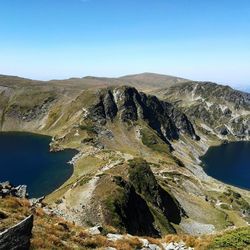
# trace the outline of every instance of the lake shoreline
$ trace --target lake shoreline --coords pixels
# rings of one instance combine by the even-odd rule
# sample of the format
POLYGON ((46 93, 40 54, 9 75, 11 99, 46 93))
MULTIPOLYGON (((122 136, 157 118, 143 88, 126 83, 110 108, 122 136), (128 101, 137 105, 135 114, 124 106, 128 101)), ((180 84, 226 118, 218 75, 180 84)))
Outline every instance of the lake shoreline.
MULTIPOLYGON (((229 169, 224 169, 226 170, 222 172, 224 173, 219 177, 215 174, 215 170, 221 170, 221 167, 225 168, 225 164, 227 166, 230 164, 227 162, 223 163, 221 160, 221 155, 217 157, 218 158, 211 160, 214 162, 212 163, 207 163, 206 160, 208 158, 211 151, 218 150, 224 147, 230 147, 240 145, 245 145, 249 146, 250 142, 248 141, 223 141, 219 144, 213 145, 209 147, 203 155, 199 157, 200 165, 200 166, 207 175, 212 178, 226 185, 233 186, 233 187, 241 189, 245 191, 250 191, 250 185, 249 187, 244 184, 235 183, 235 181, 225 179, 226 176, 227 178, 228 170, 229 169), (217 165, 220 164, 220 167, 217 165), (218 162, 219 159, 219 164, 218 162)), ((232 154, 237 150, 232 150, 234 151, 229 153, 225 159, 227 161, 228 161, 228 157, 232 158, 232 154)), ((238 164, 234 163, 236 164, 234 168, 238 171, 239 171, 238 167, 236 165, 238 164)))
POLYGON ((52 138, 50 135, 17 131, 4 131, 0 133, 0 150, 1 148, 0 156, 2 159, 2 181, 7 180, 16 185, 27 184, 30 195, 30 198, 36 198, 49 195, 62 185, 73 175, 74 167, 70 162, 79 152, 75 149, 66 149, 66 148, 59 152, 51 152, 50 145, 52 138), (4 167, 8 164, 8 168, 4 167))

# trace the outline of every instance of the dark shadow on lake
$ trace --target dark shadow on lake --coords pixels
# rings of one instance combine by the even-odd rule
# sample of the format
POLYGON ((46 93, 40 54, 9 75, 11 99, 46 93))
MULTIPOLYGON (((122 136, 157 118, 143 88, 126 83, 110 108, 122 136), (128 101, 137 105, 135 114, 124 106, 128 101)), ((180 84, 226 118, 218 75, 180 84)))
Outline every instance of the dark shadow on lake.
POLYGON ((67 163, 77 154, 76 150, 69 149, 59 152, 54 153, 49 151, 49 144, 51 141, 51 137, 36 134, 13 132, 0 133, 0 181, 9 181, 14 185, 24 184, 28 186, 28 190, 30 197, 40 197, 48 194, 52 192, 65 182, 66 180, 70 178, 73 172, 73 166, 67 163))
POLYGON ((225 144, 218 146, 209 148, 208 152, 201 158, 204 166, 203 167, 205 171, 208 175, 213 177, 225 183, 245 189, 250 190, 250 142, 234 142, 232 143, 225 144))

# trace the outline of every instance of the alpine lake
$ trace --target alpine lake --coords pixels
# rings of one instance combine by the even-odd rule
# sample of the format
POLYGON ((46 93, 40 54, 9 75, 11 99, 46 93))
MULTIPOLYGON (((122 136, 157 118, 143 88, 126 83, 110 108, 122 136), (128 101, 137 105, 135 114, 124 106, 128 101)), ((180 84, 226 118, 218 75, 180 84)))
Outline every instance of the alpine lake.
POLYGON ((229 184, 243 189, 250 190, 250 142, 244 142, 235 142, 223 144, 219 146, 211 147, 207 152, 201 159, 204 171, 210 176, 227 184, 229 184))
POLYGON ((15 186, 24 184, 27 185, 30 198, 37 198, 49 194, 61 186, 66 180, 70 178, 73 172, 73 166, 68 163, 77 154, 77 150, 68 149, 58 152, 50 152, 49 145, 52 137, 41 135, 19 132, 0 132, 0 172, 1 170, 0 178, 0 182, 9 181, 15 186))

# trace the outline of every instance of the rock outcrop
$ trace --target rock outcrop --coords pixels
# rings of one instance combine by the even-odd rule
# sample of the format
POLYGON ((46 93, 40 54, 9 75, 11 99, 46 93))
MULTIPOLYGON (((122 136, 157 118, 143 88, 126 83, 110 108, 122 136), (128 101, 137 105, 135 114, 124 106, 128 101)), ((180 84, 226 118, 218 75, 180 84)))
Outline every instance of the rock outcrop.
MULTIPOLYGON (((129 233, 133 235, 148 235, 156 237, 160 235, 160 234, 154 225, 154 217, 148 206, 146 200, 141 197, 135 190, 135 188, 131 184, 120 178, 118 180, 116 177, 116 182, 121 188, 120 193, 123 199, 115 199, 113 205, 115 208, 115 212, 119 216, 121 224, 126 230, 129 233)), ((171 228, 173 233, 175 231, 171 228)), ((112 221, 115 218, 111 218, 112 221)))
POLYGON ((149 166, 149 163, 139 158, 130 160, 128 168, 128 177, 116 175, 112 176, 105 175, 101 177, 97 185, 96 194, 103 193, 100 197, 96 196, 87 212, 87 218, 93 224, 99 224, 110 225, 118 229, 122 233, 126 232, 133 235, 158 237, 167 233, 177 233, 173 225, 180 224, 181 218, 186 216, 184 211, 176 199, 168 192, 161 187, 157 181, 152 171, 149 166), (97 208, 102 208, 95 213, 101 213, 100 219, 98 221, 96 215, 93 219, 93 211, 97 208), (107 183, 111 184, 107 187, 107 183))
POLYGON ((167 102, 160 101, 157 97, 148 95, 137 91, 135 88, 123 86, 118 88, 101 90, 97 103, 90 109, 89 117, 95 122, 99 122, 103 126, 108 120, 113 121, 116 117, 123 122, 133 122, 141 120, 145 121, 151 128, 155 130, 164 141, 178 140, 181 134, 185 134, 198 141, 199 138, 196 133, 192 124, 188 119, 186 115, 181 112, 171 104, 167 102))
POLYGON ((209 82, 187 82, 180 85, 172 86, 171 87, 160 91, 160 96, 164 99, 169 100, 177 105, 188 117, 192 122, 197 124, 201 123, 203 129, 207 130, 210 133, 216 135, 220 138, 225 138, 230 137, 234 140, 244 139, 248 141, 250 133, 250 94, 235 90, 227 86, 224 86, 209 82))
POLYGON ((0 183, 0 197, 12 196, 20 198, 27 198, 28 196, 27 190, 27 186, 25 185, 20 185, 16 187, 15 187, 8 181, 0 183))
POLYGON ((181 208, 177 201, 167 192, 159 185, 156 179, 147 162, 141 159, 135 159, 130 162, 129 179, 132 184, 137 192, 144 197, 147 201, 151 203, 161 211, 163 215, 167 218, 168 221, 177 224, 179 224, 181 220, 181 216, 185 216, 185 212, 181 208))
POLYGON ((30 240, 32 235, 33 221, 33 215, 31 215, 16 225, 0 233, 0 250, 25 250, 29 249, 30 245, 30 240))

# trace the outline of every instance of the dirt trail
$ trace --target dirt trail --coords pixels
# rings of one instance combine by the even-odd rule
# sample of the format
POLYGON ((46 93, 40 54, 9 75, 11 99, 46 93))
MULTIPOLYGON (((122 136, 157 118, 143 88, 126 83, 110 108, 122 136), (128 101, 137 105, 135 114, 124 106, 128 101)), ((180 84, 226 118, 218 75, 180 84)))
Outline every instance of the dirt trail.
POLYGON ((82 186, 81 187, 80 182, 75 183, 72 188, 67 191, 64 196, 61 203, 54 207, 53 212, 59 215, 64 217, 66 220, 73 221, 78 225, 82 225, 82 215, 84 214, 84 210, 88 207, 91 200, 92 195, 96 187, 98 181, 103 173, 111 169, 117 165, 123 162, 124 160, 127 161, 133 158, 133 155, 118 153, 121 159, 114 161, 110 160, 109 163, 100 168, 95 174, 87 183, 82 186))

